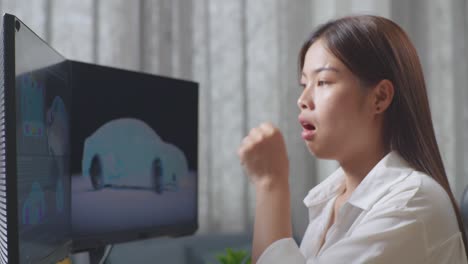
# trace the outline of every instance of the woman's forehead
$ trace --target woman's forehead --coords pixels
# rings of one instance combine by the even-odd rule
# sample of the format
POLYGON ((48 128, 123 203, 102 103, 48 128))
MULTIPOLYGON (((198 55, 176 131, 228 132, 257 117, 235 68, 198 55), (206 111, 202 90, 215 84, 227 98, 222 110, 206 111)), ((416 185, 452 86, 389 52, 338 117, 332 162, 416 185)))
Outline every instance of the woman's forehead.
POLYGON ((305 55, 303 70, 302 74, 309 75, 313 75, 323 71, 329 71, 333 72, 338 73, 342 71, 344 66, 339 59, 338 59, 327 49, 322 40, 318 40, 310 46, 305 55))

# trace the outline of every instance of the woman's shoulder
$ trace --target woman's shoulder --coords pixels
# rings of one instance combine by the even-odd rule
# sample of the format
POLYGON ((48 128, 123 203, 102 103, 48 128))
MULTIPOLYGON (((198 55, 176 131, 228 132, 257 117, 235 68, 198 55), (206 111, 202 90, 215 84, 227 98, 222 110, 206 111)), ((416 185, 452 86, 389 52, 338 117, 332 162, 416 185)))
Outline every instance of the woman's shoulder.
POLYGON ((400 208, 416 206, 426 206, 430 205, 431 208, 442 206, 446 206, 447 204, 451 204, 448 194, 440 184, 430 176, 423 172, 413 170, 406 176, 393 183, 387 191, 378 202, 378 204, 385 204, 400 208))
POLYGON ((399 205, 407 208, 420 207, 426 208, 432 211, 440 210, 442 209, 446 210, 447 205, 451 205, 451 201, 446 191, 435 179, 423 172, 414 170, 405 179, 397 183, 389 189, 388 194, 389 198, 402 196, 406 198, 404 202, 399 205))
POLYGON ((390 206, 409 217, 413 218, 421 223, 429 241, 435 242, 442 239, 447 238, 459 232, 457 218, 451 201, 445 189, 434 179, 425 173, 418 171, 413 171, 403 180, 397 183, 388 190, 387 194, 383 196, 378 203, 379 204, 386 207, 390 206))

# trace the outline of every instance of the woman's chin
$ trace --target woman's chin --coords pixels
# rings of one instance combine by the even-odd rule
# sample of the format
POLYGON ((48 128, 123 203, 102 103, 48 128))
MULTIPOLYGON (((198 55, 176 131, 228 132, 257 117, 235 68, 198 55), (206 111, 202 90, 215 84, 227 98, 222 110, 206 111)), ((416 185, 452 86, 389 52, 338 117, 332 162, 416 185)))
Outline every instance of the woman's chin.
POLYGON ((325 159, 329 160, 330 159, 334 159, 335 155, 333 155, 332 150, 331 152, 329 148, 324 148, 314 142, 315 143, 310 142, 306 142, 306 145, 310 153, 315 157, 319 159, 325 159))
POLYGON ((314 144, 311 142, 306 141, 306 145, 309 152, 314 156, 318 158, 320 154, 319 148, 318 148, 316 144, 314 144))

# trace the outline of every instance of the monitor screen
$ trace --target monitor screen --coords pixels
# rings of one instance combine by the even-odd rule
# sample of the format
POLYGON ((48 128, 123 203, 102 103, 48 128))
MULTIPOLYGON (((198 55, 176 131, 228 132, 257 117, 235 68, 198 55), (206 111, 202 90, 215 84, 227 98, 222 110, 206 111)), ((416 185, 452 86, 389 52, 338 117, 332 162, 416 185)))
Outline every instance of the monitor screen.
POLYGON ((2 218, 6 227, 6 244, 2 246, 3 263, 53 263, 62 259, 68 254, 71 242, 70 209, 70 154, 69 117, 71 109, 71 87, 69 81, 69 65, 62 56, 50 47, 14 16, 4 15, 3 32, 4 44, 2 84, 2 116, 4 127, 2 151, 3 159, 6 170, 2 183, 6 185, 1 196, 5 207, 6 218, 2 218))
POLYGON ((71 61, 73 90, 71 146, 72 152, 71 166, 72 172, 72 227, 73 247, 76 252, 108 244, 162 235, 174 236, 192 234, 197 228, 197 201, 198 83, 191 82, 90 64, 71 61))

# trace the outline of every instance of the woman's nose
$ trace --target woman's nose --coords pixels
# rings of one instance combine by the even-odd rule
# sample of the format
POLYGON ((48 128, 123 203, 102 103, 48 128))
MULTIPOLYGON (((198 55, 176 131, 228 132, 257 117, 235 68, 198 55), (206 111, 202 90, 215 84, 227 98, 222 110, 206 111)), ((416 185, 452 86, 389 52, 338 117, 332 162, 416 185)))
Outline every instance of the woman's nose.
POLYGON ((310 97, 310 95, 308 96, 306 92, 306 90, 304 90, 300 97, 298 99, 297 104, 300 110, 308 109, 312 109, 313 107, 313 103, 310 97))
POLYGON ((299 97, 297 104, 300 110, 306 109, 307 107, 307 106, 303 100, 303 98, 301 97, 299 97))

